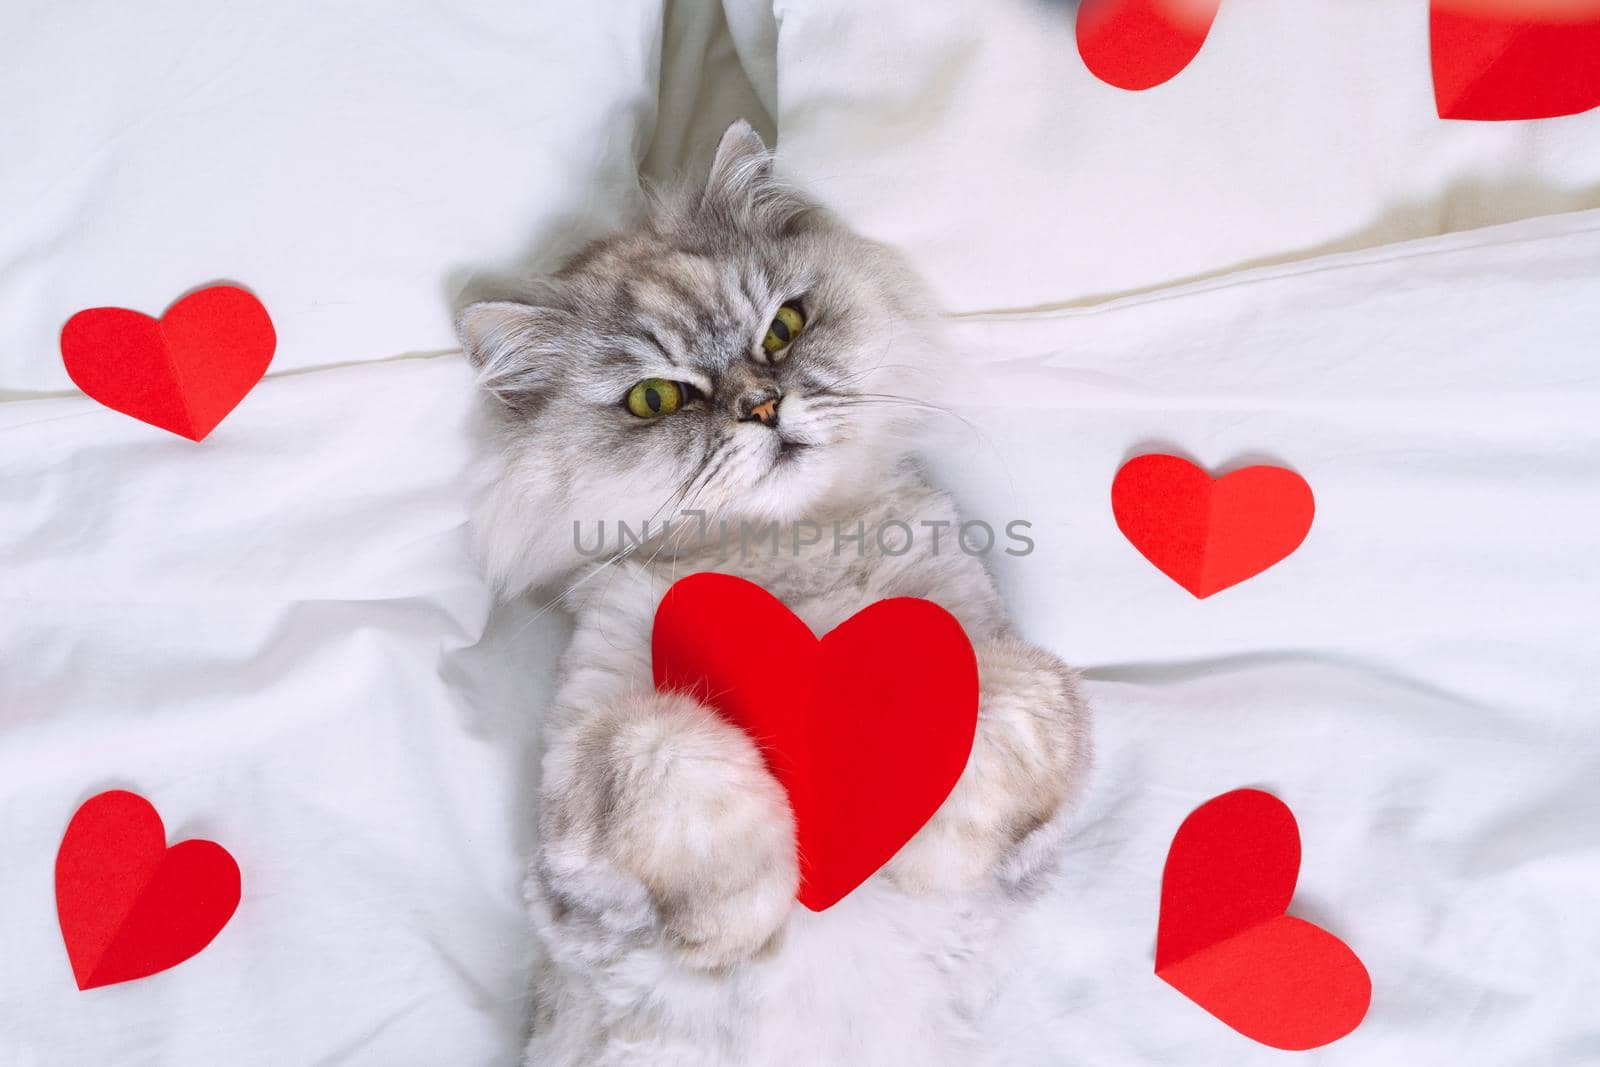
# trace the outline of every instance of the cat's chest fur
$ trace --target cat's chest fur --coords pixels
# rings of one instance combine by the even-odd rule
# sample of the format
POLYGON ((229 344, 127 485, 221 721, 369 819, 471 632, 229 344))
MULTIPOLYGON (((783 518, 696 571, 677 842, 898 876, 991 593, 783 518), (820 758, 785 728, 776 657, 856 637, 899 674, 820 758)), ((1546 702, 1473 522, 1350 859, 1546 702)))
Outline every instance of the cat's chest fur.
POLYGON ((963 550, 957 536, 959 516, 949 496, 928 486, 913 470, 898 471, 872 500, 807 523, 693 532, 697 548, 664 558, 665 553, 622 560, 592 579, 574 597, 576 616, 574 639, 563 659, 563 681, 557 702, 570 706, 614 696, 627 688, 651 685, 650 637, 656 606, 673 581, 698 571, 717 571, 742 576, 777 596, 819 637, 878 599, 907 596, 928 598, 954 614, 973 641, 994 637, 1010 627, 982 558, 963 550))
MULTIPOLYGON (((881 872, 827 912, 811 913, 797 906, 780 948, 729 976, 689 973, 653 948, 632 955, 596 983, 595 992, 620 1006, 650 1003, 673 1020, 632 1047, 637 1062, 762 1065, 814 1063, 931 1064, 979 1063, 973 1023, 992 987, 984 950, 995 934, 997 910, 974 897, 907 896, 881 872)), ((909 470, 897 473, 870 502, 821 521, 820 539, 784 524, 758 542, 732 540, 671 558, 625 559, 596 577, 576 597, 576 626, 546 729, 559 735, 590 709, 651 686, 650 637, 656 606, 674 580, 704 569, 737 574, 772 592, 820 636, 876 600, 899 596, 927 597, 953 613, 976 642, 1008 630, 1005 613, 981 559, 962 551, 948 526, 936 547, 926 522, 955 524, 959 519, 952 501, 909 470), (875 532, 886 523, 904 523, 916 532, 909 551, 898 552, 904 535, 879 541, 875 532)))

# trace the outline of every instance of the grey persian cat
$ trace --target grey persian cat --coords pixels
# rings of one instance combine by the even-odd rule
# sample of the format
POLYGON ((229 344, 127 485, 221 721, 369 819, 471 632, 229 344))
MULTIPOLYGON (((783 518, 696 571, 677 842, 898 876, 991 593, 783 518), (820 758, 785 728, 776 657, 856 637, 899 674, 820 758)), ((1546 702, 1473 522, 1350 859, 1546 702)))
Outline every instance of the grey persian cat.
POLYGON ((928 538, 895 555, 870 534, 884 522, 959 522, 950 498, 925 483, 906 452, 926 405, 915 394, 942 360, 937 317, 907 265, 774 179, 770 154, 748 124, 736 123, 721 140, 708 183, 657 203, 641 226, 590 245, 547 282, 533 303, 476 303, 461 313, 458 332, 497 408, 498 464, 476 526, 490 578, 508 595, 539 586, 565 589, 577 619, 553 706, 547 709, 538 844, 527 889, 540 949, 529 1065, 969 1064, 979 1059, 984 1006, 1002 989, 988 952, 1010 909, 1050 860, 1088 765, 1089 719, 1074 676, 1056 657, 1016 638, 981 559, 928 538), (981 691, 977 738, 962 778, 936 815, 881 871, 833 908, 814 914, 798 906, 793 816, 753 740, 689 697, 652 688, 650 625, 660 596, 676 577, 702 570, 737 572, 780 597, 819 635, 879 598, 910 596, 932 599, 957 617, 976 647, 981 691), (677 525, 599 560, 579 550, 574 523, 678 519, 677 525), (709 526, 778 523, 780 553, 697 535, 709 526), (802 523, 870 532, 859 542, 797 536, 802 523))

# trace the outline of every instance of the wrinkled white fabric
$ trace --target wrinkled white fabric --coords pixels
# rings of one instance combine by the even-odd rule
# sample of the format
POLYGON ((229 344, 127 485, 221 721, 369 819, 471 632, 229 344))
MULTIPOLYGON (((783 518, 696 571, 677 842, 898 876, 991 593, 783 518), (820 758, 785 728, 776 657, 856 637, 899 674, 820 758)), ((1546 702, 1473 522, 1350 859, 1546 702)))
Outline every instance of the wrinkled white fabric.
POLYGON ((741 56, 779 129, 781 166, 870 234, 911 251, 949 309, 971 311, 1077 304, 1252 266, 1600 205, 1600 112, 1543 121, 1488 123, 1439 120, 1432 92, 1427 3, 1353 3, 1348 0, 1231 0, 1222 4, 1206 41, 1191 65, 1167 83, 1141 93, 1117 89, 1094 78, 1080 58, 1073 31, 1078 4, 1061 0, 723 0, 741 56))
POLYGON ((1363 957, 1374 984, 1371 1013, 1353 1036, 1302 1058, 1316 1064, 1586 1064, 1600 1054, 1592 992, 1600 983, 1600 922, 1591 903, 1600 862, 1600 566, 1600 377, 1593 364, 1600 212, 1588 212, 1253 273, 1076 313, 968 319, 956 332, 990 376, 985 393, 960 409, 976 427, 939 454, 938 471, 972 515, 1019 515, 1035 523, 1036 553, 996 562, 1001 584, 1025 634, 1086 669, 1097 714, 1099 765, 1059 887, 1032 911, 1016 950, 1034 992, 1007 1001, 993 1038, 1015 1064, 1268 1065, 1285 1055, 1243 1040, 1151 975, 1162 863, 1176 826, 1205 799, 1242 785, 1269 789, 1299 817, 1304 857, 1293 913, 1325 925, 1363 957), (1108 502, 1111 478, 1127 456, 1155 449, 1181 453, 1219 473, 1254 461, 1290 465, 1311 483, 1318 510, 1309 538, 1290 558, 1255 578, 1199 602, 1148 564, 1117 532, 1108 502))
POLYGON ((654 128, 662 0, 545 0, 449 6, 420 0, 220 5, 193 0, 130 4, 104 0, 10 0, 0 41, 0 206, 0 393, 69 389, 56 346, 61 323, 82 307, 112 305, 158 314, 187 290, 222 278, 242 283, 262 298, 280 335, 274 371, 452 348, 451 310, 457 294, 502 272, 514 273, 614 224, 637 199, 635 167, 654 128))

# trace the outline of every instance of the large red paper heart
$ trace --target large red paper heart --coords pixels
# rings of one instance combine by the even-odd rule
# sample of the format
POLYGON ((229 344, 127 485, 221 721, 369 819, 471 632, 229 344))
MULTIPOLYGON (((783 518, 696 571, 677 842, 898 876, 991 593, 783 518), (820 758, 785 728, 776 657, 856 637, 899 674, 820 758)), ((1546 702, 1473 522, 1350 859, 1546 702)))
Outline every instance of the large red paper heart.
POLYGON ((1120 89, 1143 90, 1164 83, 1185 69, 1197 54, 1209 34, 1221 0, 1082 0, 1075 25, 1076 43, 1086 67, 1099 79, 1120 89))
POLYGON ((1154 973, 1217 1018, 1250 1039, 1279 1049, 1304 1050, 1326 1044, 1350 1033, 1363 1019, 1371 999, 1371 980, 1363 964, 1345 943, 1316 925, 1285 914, 1294 893, 1301 860, 1300 838, 1293 814, 1280 800, 1260 790, 1241 789, 1215 797, 1188 815, 1170 846, 1163 878, 1154 973))
POLYGON ((133 310, 105 307, 78 312, 64 325, 61 336, 62 357, 69 376, 82 391, 105 406, 197 442, 206 437, 264 375, 275 351, 276 335, 269 315, 255 296, 237 287, 223 285, 201 289, 178 300, 159 320, 133 310))
POLYGON ((161 818, 149 801, 133 793, 119 790, 101 793, 82 804, 69 823, 56 857, 55 884, 59 924, 78 987, 86 989, 137 979, 172 967, 203 950, 231 918, 240 899, 240 872, 231 855, 216 842, 190 839, 168 847, 161 818))
POLYGON ((1432 0, 1430 15, 1431 61, 1438 114, 1443 118, 1473 120, 1513 120, 1546 118, 1578 113, 1600 105, 1600 3, 1582 2, 1531 4, 1523 0, 1432 0))
POLYGON ((1204 598, 1254 576, 1292 553, 1307 536, 1314 514, 1314 498, 1307 482, 1293 471, 1271 466, 1251 466, 1213 480, 1205 470, 1177 456, 1150 453, 1130 460, 1118 471, 1112 486, 1113 513, 1120 531, 1151 563, 1197 597, 1204 598))
POLYGON ((926 823, 947 797, 966 765, 975 734, 978 702, 977 660, 967 636, 953 616, 928 600, 898 597, 873 603, 819 639, 781 601, 751 582, 726 574, 698 573, 677 581, 665 594, 655 615, 652 645, 654 681, 658 689, 690 692, 758 741, 770 771, 787 792, 794 813, 801 870, 800 902, 816 912, 831 906, 875 873, 926 823))

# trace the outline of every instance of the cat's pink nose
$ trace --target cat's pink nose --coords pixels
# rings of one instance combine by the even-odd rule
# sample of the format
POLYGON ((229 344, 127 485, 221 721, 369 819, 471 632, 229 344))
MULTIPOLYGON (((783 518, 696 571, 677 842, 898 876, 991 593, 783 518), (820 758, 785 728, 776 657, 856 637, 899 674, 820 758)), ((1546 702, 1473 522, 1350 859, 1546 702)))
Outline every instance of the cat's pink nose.
POLYGON ((749 394, 740 400, 741 421, 758 421, 767 426, 776 426, 778 418, 778 407, 782 396, 770 390, 749 394))

